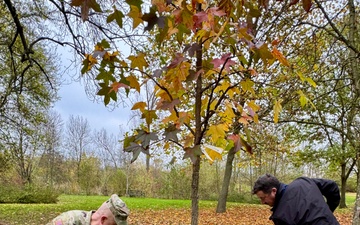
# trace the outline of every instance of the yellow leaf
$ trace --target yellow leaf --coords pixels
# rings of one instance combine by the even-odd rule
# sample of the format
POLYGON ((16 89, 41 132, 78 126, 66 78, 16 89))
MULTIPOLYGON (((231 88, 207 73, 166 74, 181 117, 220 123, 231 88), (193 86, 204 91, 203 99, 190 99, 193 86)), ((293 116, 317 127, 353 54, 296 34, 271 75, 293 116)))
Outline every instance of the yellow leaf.
POLYGON ((135 76, 131 75, 125 79, 128 81, 129 81, 130 84, 129 85, 130 87, 135 88, 140 94, 140 83, 139 85, 138 81, 135 76))
POLYGON ((308 100, 304 93, 300 90, 296 92, 298 93, 300 97, 299 100, 302 107, 303 107, 307 104, 308 100))
POLYGON ((132 110, 136 110, 139 109, 142 113, 147 105, 145 102, 138 102, 136 103, 135 103, 131 109, 132 110))
POLYGON ((303 81, 305 80, 305 79, 302 73, 303 72, 298 71, 300 72, 297 72, 297 74, 302 82, 303 81))
POLYGON ((258 112, 256 111, 260 110, 260 106, 257 105, 254 100, 249 101, 251 102, 247 102, 247 104, 254 112, 258 112))
POLYGON ((290 65, 286 58, 283 55, 280 51, 278 51, 276 47, 274 47, 272 53, 275 58, 279 60, 279 62, 288 67, 290 67, 290 65))
POLYGON ((255 114, 253 117, 253 119, 255 123, 259 123, 258 114, 255 114))
POLYGON ((135 29, 139 24, 143 22, 142 18, 141 20, 142 14, 138 7, 133 5, 130 5, 130 11, 127 15, 133 19, 133 29, 135 29))
POLYGON ((252 88, 254 84, 254 82, 249 79, 247 79, 240 82, 241 87, 245 92, 248 91, 252 93, 253 94, 255 94, 254 89, 252 88))
POLYGON ((202 145, 205 147, 202 151, 206 157, 207 158, 210 160, 210 164, 212 164, 213 161, 217 159, 221 160, 222 159, 222 155, 223 149, 218 147, 206 144, 202 145))
POLYGON ((278 122, 278 118, 281 111, 282 111, 282 107, 281 104, 283 100, 281 99, 277 100, 276 99, 274 106, 273 111, 274 109, 274 122, 276 123, 278 122))
POLYGON ((308 77, 304 79, 308 82, 308 83, 314 87, 316 87, 317 86, 315 82, 312 80, 314 79, 312 79, 308 77))
POLYGON ((140 70, 144 70, 144 68, 148 66, 148 64, 145 59, 145 55, 144 53, 140 53, 136 56, 131 55, 127 58, 130 60, 131 60, 131 68, 138 68, 140 70))
POLYGON ((225 105, 225 108, 224 112, 220 112, 219 115, 220 116, 222 117, 223 121, 225 121, 227 123, 231 123, 233 118, 235 117, 235 114, 232 106, 228 101, 225 105))
POLYGON ((220 138, 224 138, 226 133, 229 129, 227 125, 225 124, 220 124, 218 125, 211 125, 207 133, 211 138, 212 142, 214 142, 214 143, 220 138))

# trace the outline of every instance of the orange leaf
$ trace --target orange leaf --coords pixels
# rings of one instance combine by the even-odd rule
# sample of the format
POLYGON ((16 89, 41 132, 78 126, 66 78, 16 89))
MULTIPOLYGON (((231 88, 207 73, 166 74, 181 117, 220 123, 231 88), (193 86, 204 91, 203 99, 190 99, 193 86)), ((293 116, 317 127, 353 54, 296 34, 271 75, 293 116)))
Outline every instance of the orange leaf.
POLYGON ((118 92, 118 89, 122 87, 127 88, 129 88, 129 86, 125 84, 121 83, 114 81, 116 82, 114 82, 109 86, 111 86, 111 90, 110 88, 109 93, 113 91, 116 92, 118 92))
POLYGON ((290 67, 290 65, 286 58, 283 55, 280 51, 278 51, 276 47, 274 47, 272 53, 274 57, 280 61, 280 63, 281 63, 286 66, 289 67, 290 67))

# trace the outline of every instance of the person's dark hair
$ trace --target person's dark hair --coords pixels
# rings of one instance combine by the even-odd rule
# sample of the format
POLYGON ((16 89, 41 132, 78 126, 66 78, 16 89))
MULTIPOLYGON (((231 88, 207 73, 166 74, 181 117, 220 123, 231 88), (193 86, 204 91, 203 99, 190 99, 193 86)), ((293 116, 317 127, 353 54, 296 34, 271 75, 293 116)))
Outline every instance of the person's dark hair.
POLYGON ((266 194, 269 194, 274 187, 278 189, 279 189, 280 185, 280 184, 279 180, 275 177, 269 174, 265 174, 265 175, 260 176, 255 183, 252 192, 252 194, 256 194, 257 192, 262 191, 266 194))

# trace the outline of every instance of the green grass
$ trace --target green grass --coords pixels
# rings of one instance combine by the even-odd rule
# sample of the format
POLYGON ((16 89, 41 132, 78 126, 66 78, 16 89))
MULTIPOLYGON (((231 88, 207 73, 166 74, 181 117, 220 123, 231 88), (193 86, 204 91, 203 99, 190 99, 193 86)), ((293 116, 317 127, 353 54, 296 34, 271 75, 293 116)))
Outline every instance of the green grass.
MULTIPOLYGON (((90 210, 95 210, 105 201, 110 197, 106 196, 90 196, 68 195, 60 195, 58 204, 0 204, 0 221, 5 222, 10 225, 22 224, 33 225, 38 225, 45 224, 53 218, 60 214, 62 212, 75 209, 90 210)), ((178 208, 191 208, 191 200, 178 200, 164 199, 142 198, 135 198, 121 197, 126 203, 131 210, 138 211, 150 209, 155 210, 178 208)), ((353 209, 356 193, 347 193, 346 198, 346 202, 349 207, 346 209, 340 209, 339 212, 348 213, 353 209)), ((199 208, 216 208, 217 202, 215 201, 199 201, 199 208)), ((240 203, 227 202, 227 207, 239 205, 240 203)))
MULTIPOLYGON (((68 195, 60 195, 58 204, 0 204, 0 221, 5 222, 11 225, 20 224, 32 224, 37 225, 44 224, 61 213, 70 210, 78 209, 87 210, 95 210, 105 201, 110 197, 106 196, 90 196, 68 195)), ((148 209, 157 210, 173 208, 191 208, 191 200, 177 200, 145 198, 135 198, 121 197, 126 203, 131 210, 139 210, 139 211, 148 209)), ((200 201, 198 206, 205 208, 216 207, 217 202, 211 201, 200 201)), ((229 203, 230 205, 235 203, 229 203)))
POLYGON ((346 193, 346 197, 345 199, 346 203, 348 206, 353 205, 355 204, 356 198, 356 193, 346 193))

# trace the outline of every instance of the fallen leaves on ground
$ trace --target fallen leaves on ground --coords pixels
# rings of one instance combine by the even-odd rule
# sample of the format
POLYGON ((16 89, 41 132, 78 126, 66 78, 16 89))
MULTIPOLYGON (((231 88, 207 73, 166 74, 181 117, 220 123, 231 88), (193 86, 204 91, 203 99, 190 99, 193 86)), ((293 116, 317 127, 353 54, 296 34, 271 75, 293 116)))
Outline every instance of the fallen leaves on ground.
MULTIPOLYGON (((200 209, 199 212, 199 225, 274 225, 269 219, 271 212, 267 206, 250 205, 245 205, 243 206, 236 206, 228 208, 225 213, 216 213, 214 208, 200 209)), ((131 211, 130 217, 128 219, 128 224, 132 225, 184 225, 191 224, 191 209, 168 209, 164 210, 151 210, 131 211)), ((338 220, 341 225, 351 225, 352 217, 351 219, 351 214, 335 213, 338 220)))

